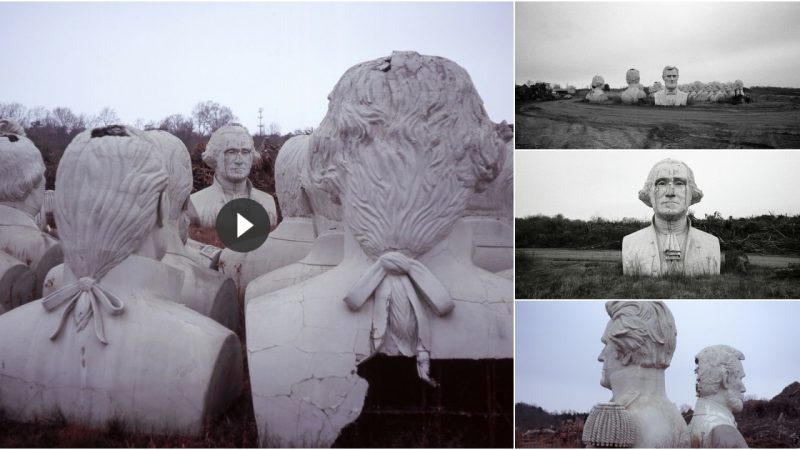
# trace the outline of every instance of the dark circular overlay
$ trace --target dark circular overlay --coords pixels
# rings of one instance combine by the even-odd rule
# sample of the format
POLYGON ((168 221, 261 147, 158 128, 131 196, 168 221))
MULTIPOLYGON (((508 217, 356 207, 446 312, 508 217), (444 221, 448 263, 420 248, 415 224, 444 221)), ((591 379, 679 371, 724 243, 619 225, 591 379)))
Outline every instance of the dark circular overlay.
POLYGON ((239 198, 226 203, 217 215, 216 224, 217 234, 226 247, 234 251, 244 253, 254 250, 262 245, 268 237, 270 226, 269 216, 265 209, 257 202, 246 198, 239 198), (246 221, 253 226, 237 237, 239 224, 243 224, 242 229, 246 228, 246 221))

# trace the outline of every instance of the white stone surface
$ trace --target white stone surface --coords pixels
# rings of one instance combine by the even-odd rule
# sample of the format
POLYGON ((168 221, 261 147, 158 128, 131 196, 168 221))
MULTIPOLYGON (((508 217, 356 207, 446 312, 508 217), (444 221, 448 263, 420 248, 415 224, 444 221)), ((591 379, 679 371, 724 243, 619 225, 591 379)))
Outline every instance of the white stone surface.
POLYGON ((609 100, 603 89, 605 82, 603 77, 599 75, 595 75, 592 80, 590 92, 586 95, 585 99, 593 103, 600 103, 609 100))
POLYGON ((75 138, 63 154, 56 178, 55 219, 63 241, 65 262, 61 289, 38 301, 28 303, 0 316, 0 407, 11 420, 32 421, 60 417, 72 422, 101 428, 113 420, 127 430, 173 434, 200 433, 207 420, 224 410, 240 394, 243 368, 241 346, 235 334, 218 323, 176 303, 185 277, 181 272, 156 260, 166 253, 164 220, 168 216, 167 173, 154 142, 143 133, 126 127, 112 125, 75 138))
POLYGON ((665 89, 657 92, 654 97, 655 99, 655 104, 661 106, 684 106, 687 104, 688 94, 678 89, 679 70, 673 66, 666 66, 662 72, 662 78, 664 81, 665 89))
POLYGON ((270 222, 273 228, 278 220, 274 199, 269 194, 254 188, 248 178, 253 164, 259 157, 254 147, 253 139, 243 126, 228 125, 213 132, 203 155, 204 162, 216 171, 212 185, 191 195, 191 205, 189 212, 190 222, 204 228, 214 228, 219 210, 229 201, 239 198, 248 198, 257 202, 263 206, 269 215, 270 222))
POLYGON ((696 387, 698 399, 689 425, 693 447, 714 448, 746 448, 747 444, 737 427, 733 413, 742 411, 744 404, 743 394, 746 390, 743 381, 745 374, 741 362, 745 356, 737 349, 724 345, 715 345, 704 348, 695 356, 697 381, 696 387))
POLYGON ((690 205, 700 202, 704 193, 697 188, 692 171, 684 162, 666 159, 655 164, 649 174, 644 186, 639 193, 640 200, 654 210, 652 224, 648 227, 624 237, 622 245, 623 273, 627 275, 659 276, 670 274, 683 274, 691 276, 706 275, 718 275, 720 271, 720 252, 719 241, 716 237, 692 227, 687 215, 690 205))
POLYGON ((690 446, 688 428, 674 403, 666 396, 665 371, 669 366, 675 349, 677 332, 672 314, 663 302, 657 301, 636 302, 628 301, 613 301, 605 304, 610 319, 601 341, 605 345, 597 359, 603 363, 601 385, 612 391, 612 403, 622 405, 629 414, 636 430, 636 436, 633 446, 637 448, 681 448, 690 446))
POLYGON ((630 104, 634 104, 647 97, 643 87, 640 83, 640 75, 638 70, 630 68, 626 74, 626 80, 628 84, 628 88, 619 95, 623 103, 630 104))
POLYGON ((331 93, 328 114, 312 136, 310 178, 344 208, 345 235, 344 258, 340 265, 303 283, 251 299, 246 308, 247 343, 255 414, 261 443, 277 446, 331 446, 343 427, 359 417, 368 386, 357 374, 357 365, 373 354, 416 356, 419 377, 433 384, 428 375, 429 359, 475 359, 512 358, 513 287, 511 282, 472 265, 472 230, 459 221, 475 187, 493 181, 504 161, 504 148, 512 137, 508 125, 491 123, 466 72, 449 60, 396 51, 392 56, 363 63, 349 69, 331 93))
POLYGON ((0 251, 0 314, 6 313, 5 312, 34 299, 36 284, 36 277, 27 265, 4 252, 0 251))

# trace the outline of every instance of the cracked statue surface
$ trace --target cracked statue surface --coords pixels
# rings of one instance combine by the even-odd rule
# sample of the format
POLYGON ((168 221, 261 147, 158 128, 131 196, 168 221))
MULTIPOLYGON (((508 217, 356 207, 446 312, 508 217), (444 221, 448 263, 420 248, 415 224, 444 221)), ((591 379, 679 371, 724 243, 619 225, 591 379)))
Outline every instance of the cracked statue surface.
POLYGON ((344 229, 344 258, 339 265, 302 283, 250 299, 246 307, 247 346, 255 415, 262 446, 331 446, 343 428, 360 416, 369 384, 357 374, 358 364, 378 353, 416 358, 418 377, 435 386, 428 369, 432 359, 492 359, 513 357, 512 331, 513 283, 473 265, 472 227, 462 221, 470 197, 497 177, 505 161, 505 148, 512 135, 508 125, 491 122, 466 71, 448 59, 396 51, 390 56, 355 65, 344 74, 331 93, 327 115, 311 137, 309 170, 311 181, 342 206, 344 229))
POLYGON ((651 169, 643 187, 639 192, 639 199, 654 210, 654 214, 650 226, 624 237, 622 245, 623 273, 627 275, 658 276, 673 274, 681 274, 689 276, 708 275, 719 275, 721 259, 719 241, 717 237, 692 227, 691 222, 687 216, 690 206, 701 201, 704 193, 697 187, 692 170, 683 162, 667 158, 658 162, 651 169))
POLYGON ((672 314, 662 301, 612 301, 606 303, 605 308, 610 318, 601 340, 604 346, 598 358, 603 364, 600 385, 612 391, 611 401, 594 406, 586 422, 583 433, 583 441, 587 446, 602 447, 671 448, 689 447, 689 434, 687 425, 675 405, 666 395, 665 372, 669 366, 676 346, 677 332, 672 314))
POLYGON ((168 175, 155 142, 140 131, 122 126, 109 126, 77 136, 66 149, 57 169, 54 215, 64 249, 62 287, 42 299, 18 307, 0 316, 0 406, 6 417, 22 422, 61 417, 68 422, 101 428, 113 420, 127 430, 148 433, 199 434, 208 419, 225 410, 240 393, 243 367, 240 341, 235 334, 218 323, 178 303, 184 277, 183 272, 159 261, 166 253, 170 200, 166 191, 168 175))

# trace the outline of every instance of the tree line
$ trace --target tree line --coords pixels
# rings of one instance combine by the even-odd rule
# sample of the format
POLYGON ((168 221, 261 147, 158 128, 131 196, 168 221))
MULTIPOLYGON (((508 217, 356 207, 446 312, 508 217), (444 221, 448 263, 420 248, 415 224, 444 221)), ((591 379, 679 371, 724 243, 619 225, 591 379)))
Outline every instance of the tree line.
MULTIPOLYGON (((621 250, 623 237, 648 226, 650 221, 628 218, 612 220, 596 217, 589 220, 569 219, 559 214, 555 216, 536 215, 515 219, 515 240, 517 248, 557 248, 621 250)), ((719 238, 722 251, 735 250, 758 254, 800 255, 800 215, 793 216, 774 214, 768 214, 743 218, 723 217, 719 211, 698 219, 691 211, 689 215, 693 227, 711 234, 719 238)))

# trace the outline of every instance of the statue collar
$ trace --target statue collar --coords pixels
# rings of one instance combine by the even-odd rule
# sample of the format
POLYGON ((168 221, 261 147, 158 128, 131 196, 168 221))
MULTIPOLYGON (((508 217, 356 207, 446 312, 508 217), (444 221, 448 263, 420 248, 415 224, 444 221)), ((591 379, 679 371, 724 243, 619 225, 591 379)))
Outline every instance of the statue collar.
POLYGON ((695 416, 709 415, 723 420, 730 425, 736 427, 736 421, 731 411, 727 408, 714 400, 707 398, 698 398, 694 413, 695 416))
POLYGON ((34 229, 39 231, 39 228, 33 218, 25 212, 7 205, 0 205, 0 217, 2 217, 2 225, 9 226, 20 226, 34 229))

